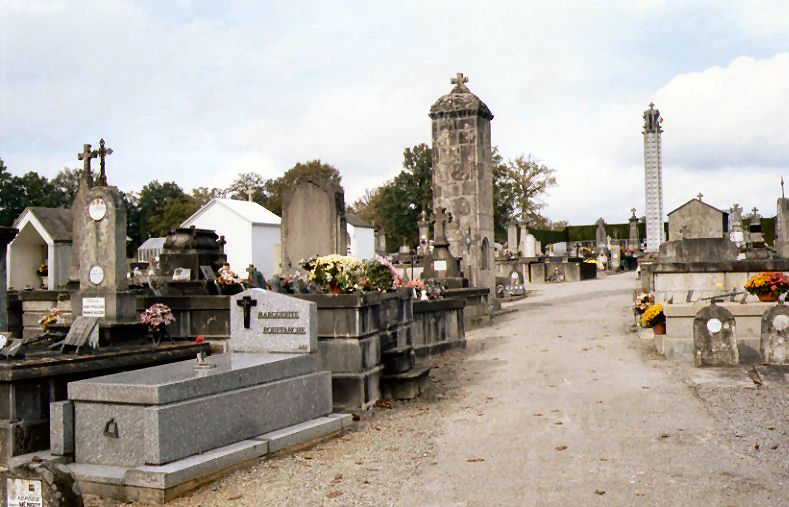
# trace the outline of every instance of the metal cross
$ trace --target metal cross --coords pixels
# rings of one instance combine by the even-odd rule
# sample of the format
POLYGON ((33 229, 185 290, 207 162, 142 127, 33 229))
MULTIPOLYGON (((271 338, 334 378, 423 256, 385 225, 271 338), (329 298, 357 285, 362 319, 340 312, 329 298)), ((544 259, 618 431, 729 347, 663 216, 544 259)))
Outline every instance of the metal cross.
POLYGON ((702 193, 698 193, 697 196, 698 200, 701 201, 703 196, 703 194, 702 193))
POLYGON ((757 214, 758 210, 757 206, 756 208, 755 206, 752 210, 752 216, 755 216, 757 214))
POLYGON ((253 264, 250 264, 246 270, 248 274, 248 278, 251 282, 253 280, 253 276, 256 270, 253 264))
POLYGON ((83 160, 83 174, 87 176, 88 181, 92 183, 92 175, 90 165, 90 160, 98 156, 98 151, 95 150, 91 151, 91 144, 83 144, 83 152, 78 154, 78 160, 83 160))
POLYGON ((249 296, 245 296, 236 302, 238 307, 243 307, 244 315, 244 328, 249 329, 250 325, 251 307, 257 306, 257 301, 253 299, 249 296))
POLYGON ((105 170, 105 157, 113 153, 113 149, 105 147, 105 142, 102 137, 100 140, 100 147, 98 151, 100 162, 100 170, 99 175, 97 179, 97 185, 102 186, 107 186, 107 182, 105 170))
POLYGON ((465 84, 470 80, 462 74, 464 73, 456 73, 456 77, 451 79, 451 84, 453 84, 459 87, 464 88, 465 88, 465 84))
POLYGON ((216 242, 219 248, 220 252, 220 253, 224 254, 224 245, 227 243, 223 234, 216 242))

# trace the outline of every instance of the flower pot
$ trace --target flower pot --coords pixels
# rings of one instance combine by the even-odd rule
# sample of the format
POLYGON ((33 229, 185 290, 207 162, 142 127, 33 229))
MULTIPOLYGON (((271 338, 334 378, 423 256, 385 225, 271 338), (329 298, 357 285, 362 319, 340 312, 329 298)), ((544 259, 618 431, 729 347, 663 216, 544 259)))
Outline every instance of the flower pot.
POLYGON ((337 285, 332 284, 329 286, 330 292, 330 293, 335 294, 340 294, 341 292, 341 288, 337 285))
POLYGON ((760 302, 774 302, 778 301, 779 294, 775 293, 767 293, 765 294, 758 294, 757 296, 760 302))
POLYGON ((653 331, 655 335, 665 335, 666 333, 666 324, 664 323, 658 323, 653 326, 653 331))

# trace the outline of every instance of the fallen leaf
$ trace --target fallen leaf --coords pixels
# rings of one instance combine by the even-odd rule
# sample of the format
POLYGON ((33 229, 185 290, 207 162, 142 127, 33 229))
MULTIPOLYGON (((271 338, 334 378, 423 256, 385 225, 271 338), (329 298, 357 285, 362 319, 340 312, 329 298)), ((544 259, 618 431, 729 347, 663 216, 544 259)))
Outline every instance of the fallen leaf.
POLYGON ((380 399, 375 402, 375 407, 381 408, 390 409, 392 408, 392 404, 390 400, 380 399))
POLYGON ((645 496, 645 493, 639 492, 635 492, 635 496, 637 496, 641 497, 645 496))
POLYGON ((236 500, 242 498, 243 495, 240 494, 235 496, 229 497, 228 496, 227 500, 236 500))
POLYGON ((585 347, 586 348, 582 348, 581 351, 588 351, 589 349, 585 347))
POLYGON ((646 386, 642 386, 642 389, 650 389, 650 387, 646 386))
POLYGON ((558 387, 555 385, 549 385, 549 387, 554 388, 558 387))
POLYGON ((539 412, 536 412, 532 415, 535 416, 539 417, 543 415, 543 414, 539 412))
POLYGON ((488 400, 492 400, 495 398, 492 396, 488 396, 484 399, 488 400))
POLYGON ((483 413, 478 413, 475 415, 479 416, 483 416, 485 414, 483 413))
POLYGON ((467 462, 472 463, 480 462, 484 462, 485 461, 484 458, 480 458, 477 457, 473 458, 469 458, 465 461, 467 462))
POLYGON ((338 474, 334 476, 334 481, 341 481, 343 477, 343 475, 342 474, 338 474))
POLYGON ((352 420, 355 421, 359 421, 360 419, 360 415, 356 414, 352 414, 352 420))
POLYGON ((548 350, 546 349, 541 349, 540 352, 548 352, 548 350))
POLYGON ((363 463, 363 461, 359 460, 358 460, 354 462, 357 465, 362 465, 363 463))
POLYGON ((347 441, 345 442, 352 440, 348 437, 344 436, 340 436, 339 439, 343 441, 347 441))
POLYGON ((340 496, 344 494, 343 493, 339 491, 332 491, 325 496, 328 498, 335 498, 340 496))
POLYGON ((780 445, 776 444, 772 446, 771 447, 772 450, 776 450, 779 446, 780 445))
POLYGON ((315 459, 312 456, 306 455, 302 457, 304 458, 302 459, 310 460, 315 459))
POLYGON ((363 482, 362 480, 363 484, 368 484, 369 486, 370 482, 367 480, 363 480, 363 482))
POLYGON ((609 460, 606 458, 599 458, 599 460, 605 462, 609 460))
POLYGON ((567 449, 567 446, 565 445, 561 445, 554 448, 558 451, 562 451, 567 449))
POLYGON ((595 494, 600 495, 600 496, 605 495, 605 491, 596 489, 595 492, 595 494))
POLYGON ((666 433, 661 433, 659 437, 659 438, 664 439, 668 438, 670 436, 666 433))
POLYGON ((558 421, 553 424, 557 425, 563 425, 563 422, 562 421, 558 421))
POLYGON ((753 447, 755 450, 759 450, 760 448, 760 444, 756 443, 753 447))

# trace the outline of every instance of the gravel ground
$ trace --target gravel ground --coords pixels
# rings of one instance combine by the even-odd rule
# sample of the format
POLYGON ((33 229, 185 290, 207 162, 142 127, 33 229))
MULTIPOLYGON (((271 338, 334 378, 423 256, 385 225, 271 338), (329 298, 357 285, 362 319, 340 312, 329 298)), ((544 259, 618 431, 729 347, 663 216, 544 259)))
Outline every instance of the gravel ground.
MULTIPOLYGON (((344 435, 296 452, 267 459, 230 474, 170 503, 175 506, 342 505, 584 505, 592 503, 666 505, 785 505, 789 495, 787 463, 787 388, 780 372, 764 372, 764 385, 757 388, 744 368, 723 371, 701 370, 656 358, 648 344, 629 331, 633 274, 626 274, 586 282, 536 286, 528 299, 505 306, 516 311, 499 317, 492 326, 467 332, 468 349, 451 352, 431 361, 432 387, 422 398, 408 402, 387 402, 369 411, 344 435)), ((117 503, 89 498, 88 506, 113 505, 117 503)))

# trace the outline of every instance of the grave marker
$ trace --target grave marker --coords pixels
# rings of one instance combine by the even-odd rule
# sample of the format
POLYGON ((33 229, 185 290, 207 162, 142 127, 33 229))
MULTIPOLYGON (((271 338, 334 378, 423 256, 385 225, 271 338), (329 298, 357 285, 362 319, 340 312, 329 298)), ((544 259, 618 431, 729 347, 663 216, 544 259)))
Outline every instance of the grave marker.
POLYGON ((95 317, 87 317, 83 315, 75 318, 64 341, 63 346, 73 346, 78 348, 87 344, 94 349, 98 347, 99 337, 99 319, 95 317))
POLYGON ((760 349, 762 361, 767 364, 776 364, 780 365, 789 363, 789 347, 787 347, 787 339, 789 336, 789 308, 782 302, 764 312, 761 323, 761 336, 760 349))
POLYGON ((736 340, 735 325, 735 320, 731 312, 724 308, 715 305, 714 300, 710 305, 703 308, 697 313, 694 319, 694 366, 733 366, 739 364, 739 357, 736 340))
POLYGON ((231 297, 230 338, 231 351, 240 352, 312 353, 317 351, 317 304, 262 289, 253 288, 231 297))

